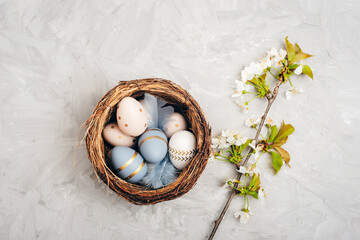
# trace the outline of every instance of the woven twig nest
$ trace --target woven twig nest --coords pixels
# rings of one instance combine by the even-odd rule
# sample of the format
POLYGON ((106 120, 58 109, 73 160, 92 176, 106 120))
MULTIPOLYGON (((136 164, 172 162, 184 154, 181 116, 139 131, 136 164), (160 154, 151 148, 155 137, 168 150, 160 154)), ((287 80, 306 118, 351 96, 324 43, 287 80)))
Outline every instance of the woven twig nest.
POLYGON ((210 154, 211 144, 211 130, 202 110, 199 105, 188 92, 176 84, 168 80, 158 79, 139 79, 141 80, 122 81, 104 96, 97 105, 93 113, 86 122, 86 145, 88 156, 97 175, 100 178, 114 191, 119 195, 131 203, 145 205, 152 204, 177 198, 189 191, 194 185, 206 166, 207 161, 210 154), (145 92, 164 100, 180 109, 188 122, 190 131, 196 136, 197 144, 196 154, 187 167, 182 171, 177 179, 171 184, 156 190, 127 182, 115 175, 108 166, 108 153, 111 149, 111 146, 104 142, 102 135, 103 127, 116 115, 116 105, 122 98, 130 96, 136 98, 142 97, 145 92))

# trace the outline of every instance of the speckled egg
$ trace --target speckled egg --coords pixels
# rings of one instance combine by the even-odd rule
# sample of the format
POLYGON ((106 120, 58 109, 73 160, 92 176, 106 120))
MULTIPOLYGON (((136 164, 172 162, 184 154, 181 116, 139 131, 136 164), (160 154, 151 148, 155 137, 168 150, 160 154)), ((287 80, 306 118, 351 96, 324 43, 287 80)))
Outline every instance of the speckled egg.
POLYGON ((149 129, 147 130, 139 137, 138 142, 138 148, 141 154, 144 158, 147 161, 153 163, 160 162, 166 156, 167 152, 167 143, 168 145, 166 134, 165 136, 164 132, 157 128, 152 128, 154 129, 149 129))
POLYGON ((196 139, 193 133, 192 132, 183 130, 183 131, 176 132, 171 138, 169 142, 169 156, 171 161, 176 168, 180 170, 184 169, 189 163, 194 156, 196 152, 196 139))
POLYGON ((121 178, 131 183, 136 183, 140 181, 144 177, 147 172, 147 165, 141 155, 134 150, 128 147, 122 146, 118 146, 112 149, 110 158, 114 173, 121 178))
POLYGON ((131 97, 125 97, 118 103, 117 108, 116 116, 118 125, 121 131, 125 134, 131 136, 135 136, 135 137, 140 135, 145 131, 147 127, 148 115, 144 107, 135 99, 131 97))
POLYGON ((103 130, 103 137, 107 142, 113 146, 125 146, 130 147, 134 146, 135 142, 135 138, 131 136, 126 135, 122 132, 121 131, 116 123, 110 123, 106 125, 103 130))
POLYGON ((170 116, 168 120, 165 124, 164 127, 164 131, 167 137, 169 138, 175 133, 179 131, 186 130, 187 128, 187 123, 183 115, 179 113, 175 112, 170 116))

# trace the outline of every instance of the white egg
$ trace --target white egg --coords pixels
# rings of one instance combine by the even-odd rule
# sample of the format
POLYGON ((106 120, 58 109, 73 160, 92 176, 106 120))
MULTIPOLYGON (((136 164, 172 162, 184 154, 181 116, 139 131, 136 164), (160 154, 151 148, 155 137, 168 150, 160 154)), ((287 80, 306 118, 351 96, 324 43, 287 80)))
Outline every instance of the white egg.
POLYGON ((164 131, 167 136, 167 137, 171 138, 170 137, 177 132, 188 129, 187 128, 187 123, 183 115, 179 113, 176 112, 171 115, 170 116, 168 120, 165 124, 164 127, 164 131))
POLYGON ((169 156, 171 161, 176 168, 180 170, 184 169, 189 163, 194 156, 196 152, 196 139, 193 133, 184 130, 182 131, 176 132, 171 138, 169 142, 169 156))
POLYGON ((116 116, 118 125, 121 131, 125 134, 131 136, 138 136, 142 134, 147 128, 148 114, 144 107, 135 99, 131 97, 125 97, 118 103, 116 116))
POLYGON ((113 146, 123 146, 132 147, 135 143, 135 138, 127 135, 122 132, 121 131, 116 123, 110 123, 106 125, 103 130, 103 137, 107 142, 113 146))

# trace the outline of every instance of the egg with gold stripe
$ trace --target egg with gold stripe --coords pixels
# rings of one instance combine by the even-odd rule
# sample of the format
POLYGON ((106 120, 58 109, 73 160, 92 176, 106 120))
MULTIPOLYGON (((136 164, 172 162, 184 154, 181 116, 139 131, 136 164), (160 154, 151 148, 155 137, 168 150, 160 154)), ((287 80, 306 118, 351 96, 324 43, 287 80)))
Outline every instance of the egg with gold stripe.
POLYGON ((176 132, 171 138, 169 142, 169 156, 171 161, 175 167, 179 170, 183 170, 190 162, 195 155, 196 153, 196 139, 193 133, 189 131, 184 130, 182 131, 176 132))
POLYGON ((157 128, 151 128, 153 129, 148 129, 139 137, 138 142, 138 147, 139 151, 146 161, 153 163, 156 163, 161 161, 166 156, 167 152, 167 146, 168 142, 165 133, 161 130, 157 128))
POLYGON ((147 172, 147 165, 142 156, 137 152, 133 149, 128 147, 122 146, 118 146, 113 148, 111 152, 111 156, 110 157, 113 169, 115 174, 126 181, 132 183, 136 183, 140 181, 144 177, 147 172))

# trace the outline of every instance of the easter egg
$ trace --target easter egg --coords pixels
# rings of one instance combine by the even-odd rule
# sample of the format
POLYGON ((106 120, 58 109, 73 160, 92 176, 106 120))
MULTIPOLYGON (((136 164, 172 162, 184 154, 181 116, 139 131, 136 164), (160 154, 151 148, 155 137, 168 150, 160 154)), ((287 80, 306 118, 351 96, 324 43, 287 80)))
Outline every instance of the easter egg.
POLYGON ((126 181, 132 183, 136 183, 140 181, 144 177, 147 172, 147 165, 141 155, 134 150, 128 147, 122 146, 118 146, 112 149, 110 158, 113 169, 115 174, 126 181))
POLYGON ((170 116, 168 120, 165 124, 164 127, 164 131, 166 135, 166 136, 170 138, 173 134, 179 131, 186 130, 187 128, 187 123, 183 115, 179 113, 176 112, 171 115, 170 116))
POLYGON ((167 143, 168 145, 166 134, 165 136, 164 132, 157 128, 152 128, 154 129, 148 129, 139 137, 138 142, 138 147, 139 151, 146 161, 153 163, 160 162, 166 156, 167 152, 167 143))
POLYGON ((121 131, 125 134, 131 136, 139 136, 145 131, 147 127, 148 115, 146 111, 142 105, 135 99, 131 97, 125 97, 118 103, 117 108, 116 116, 118 125, 121 131))
POLYGON ((116 123, 108 123, 104 128, 102 134, 103 132, 103 137, 107 142, 113 146, 123 146, 132 147, 135 143, 135 138, 131 136, 126 135, 122 132, 121 131, 116 123))
POLYGON ((171 138, 169 142, 169 156, 171 161, 176 168, 180 170, 184 169, 189 163, 190 161, 194 156, 196 152, 196 139, 194 135, 194 134, 189 131, 184 130, 182 131, 176 132, 171 138))

